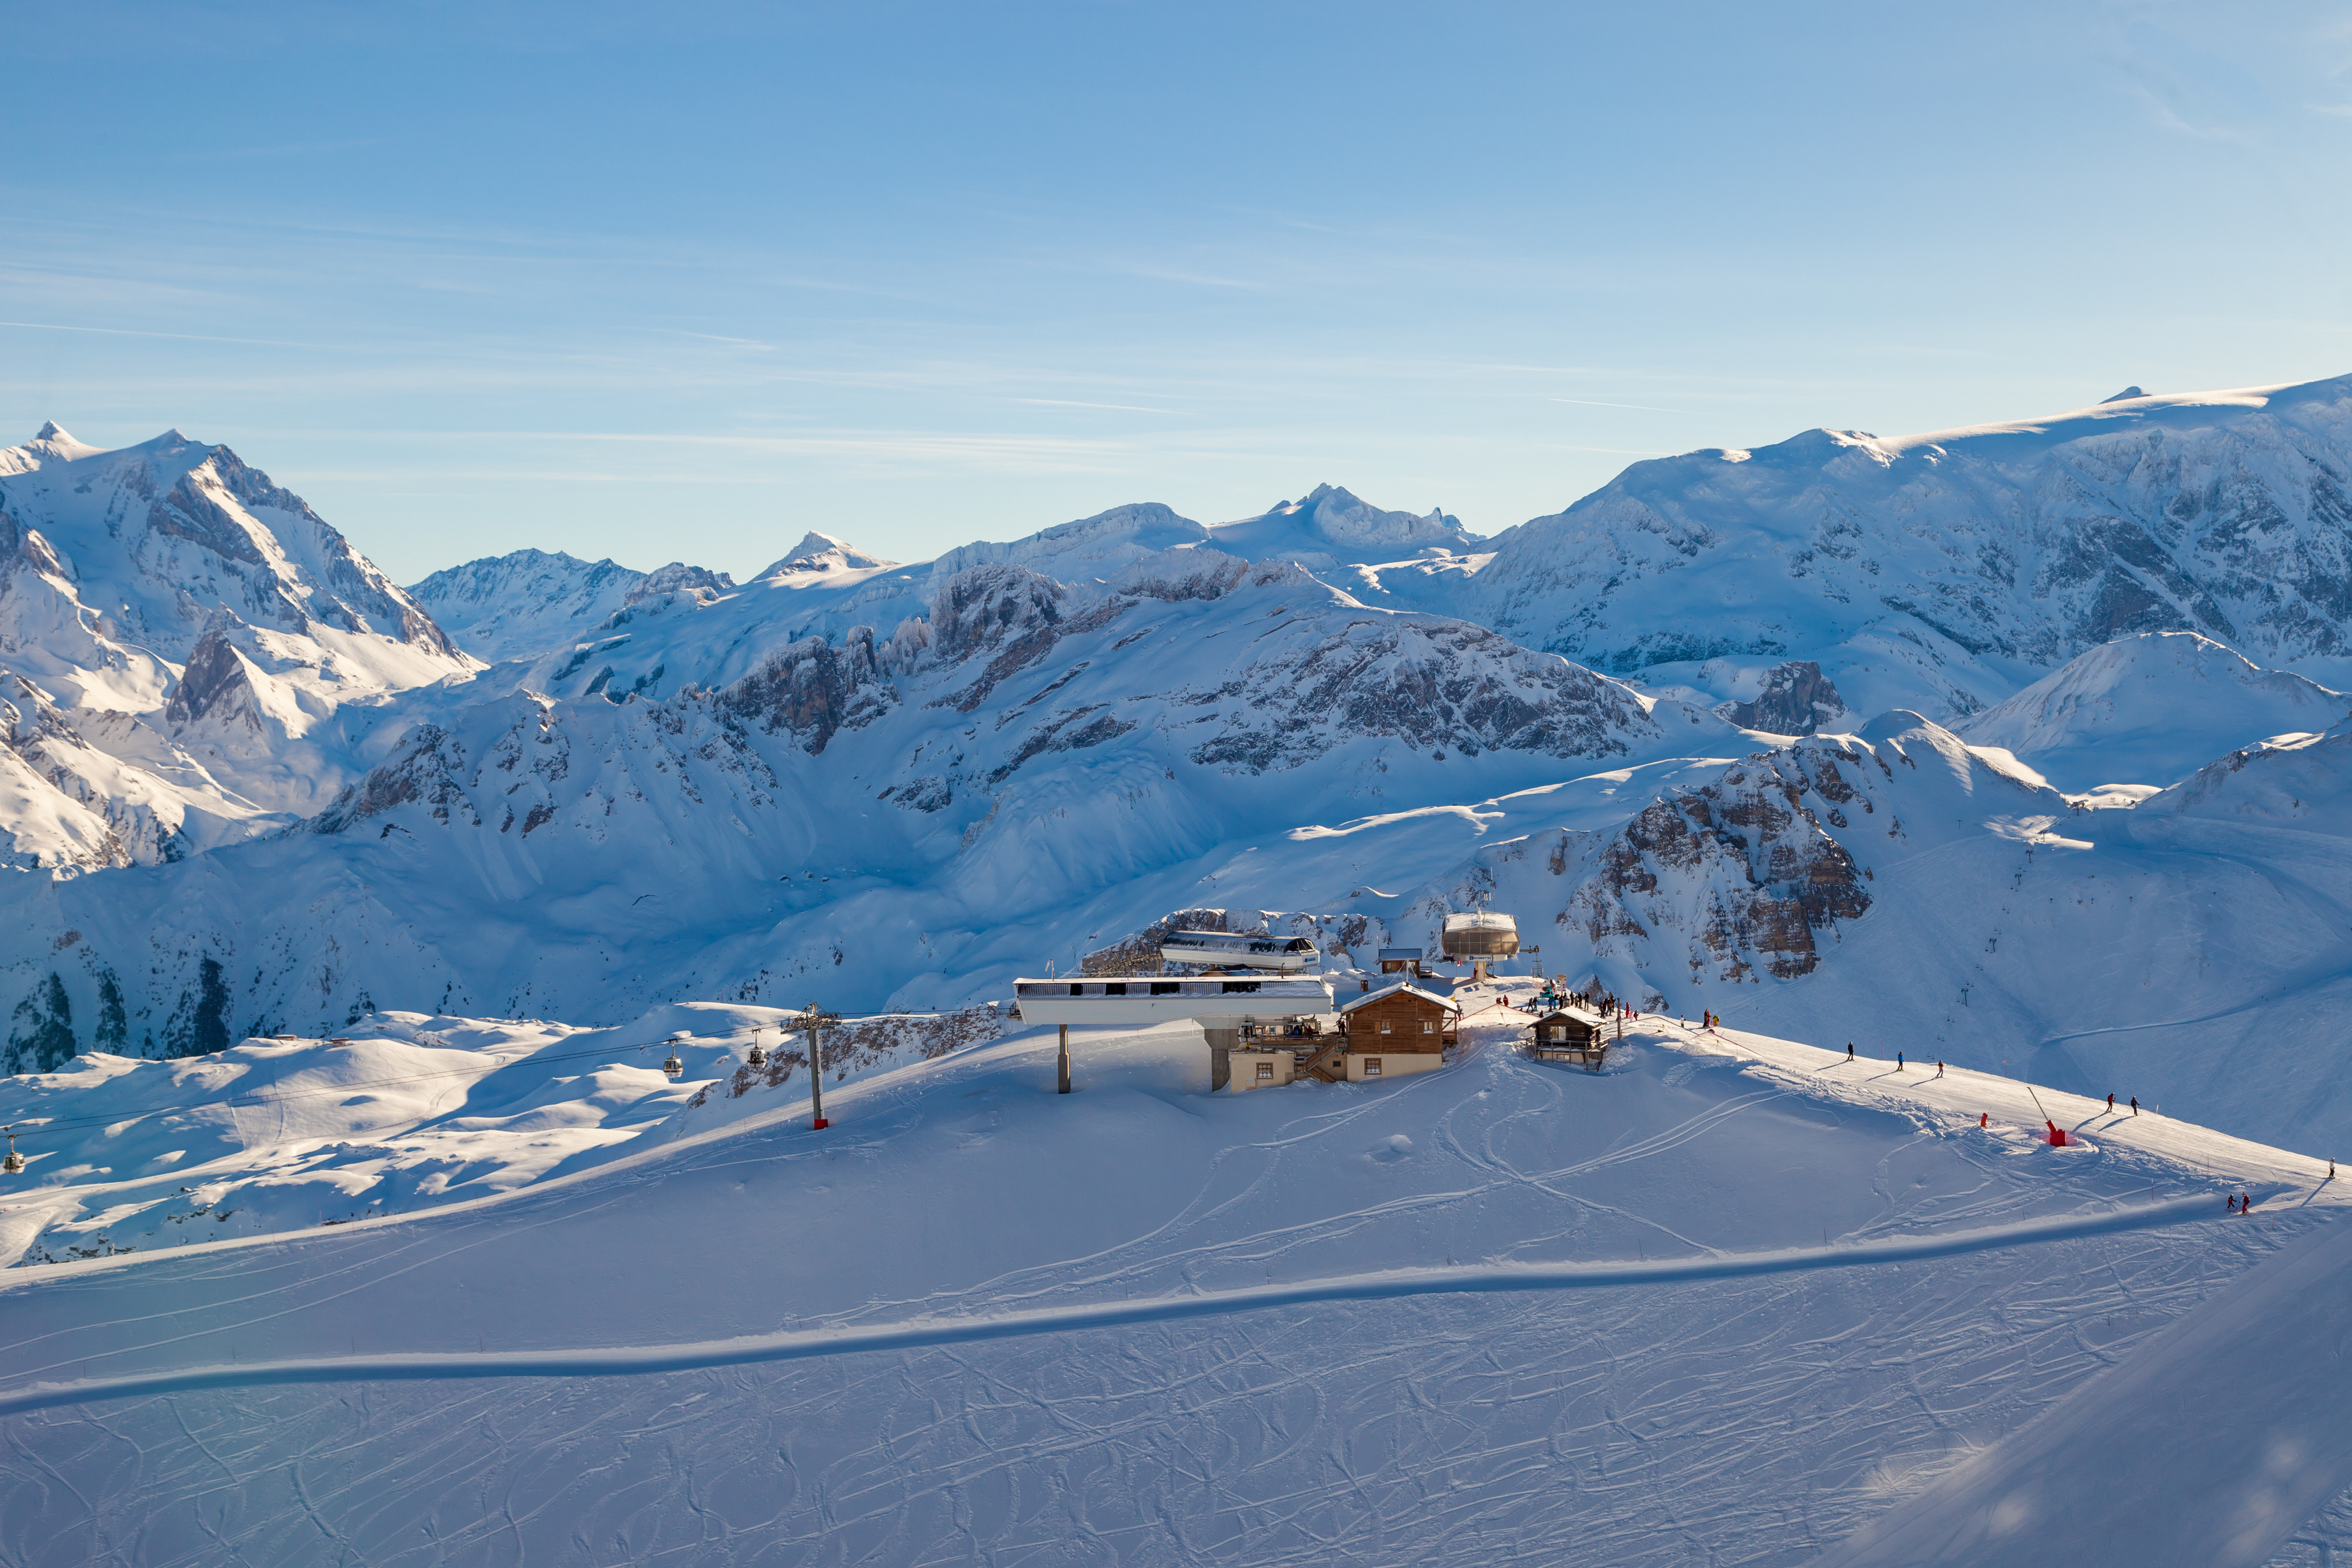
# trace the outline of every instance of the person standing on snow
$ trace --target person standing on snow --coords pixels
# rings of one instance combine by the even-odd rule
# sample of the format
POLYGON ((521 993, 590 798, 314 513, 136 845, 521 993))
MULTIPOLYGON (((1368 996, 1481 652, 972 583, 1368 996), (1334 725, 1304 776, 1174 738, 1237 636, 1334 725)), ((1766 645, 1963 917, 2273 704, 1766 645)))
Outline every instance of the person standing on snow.
POLYGON ((1945 1065, 1939 1058, 1937 1062, 1937 1066, 1936 1076, 1939 1079, 1944 1076, 1945 1065))
POLYGON ((1904 1063, 1905 1060, 1902 1052, 1898 1051, 1897 1059, 1898 1068, 1898 1073, 1904 1070, 1904 1063))
POLYGON ((2112 1115, 2115 1106, 2115 1095, 2110 1092, 2106 1097, 2106 1103, 2108 1113, 2112 1115))
POLYGON ((1855 1052, 1853 1043, 1850 1041, 1848 1047, 1848 1053, 1849 1061, 1852 1061, 1855 1059, 1855 1052))
POLYGON ((2235 1214, 2237 1207, 2237 1199, 2235 1195, 2230 1195, 2227 1199, 2227 1205, 2229 1212, 2235 1214))
POLYGON ((2129 1103, 2132 1115, 2137 1116, 2139 1113, 2139 1107, 2136 1096, 2130 1099, 2129 1103))

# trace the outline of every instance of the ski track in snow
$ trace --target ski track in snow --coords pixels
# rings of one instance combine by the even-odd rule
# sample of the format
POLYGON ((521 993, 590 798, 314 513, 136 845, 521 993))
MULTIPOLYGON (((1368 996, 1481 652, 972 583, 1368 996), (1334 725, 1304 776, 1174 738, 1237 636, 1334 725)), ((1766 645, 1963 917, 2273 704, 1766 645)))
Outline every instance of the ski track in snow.
POLYGON ((413 1379, 638 1375, 951 1344, 1228 1314, 1326 1301, 1368 1301, 1428 1295, 1564 1291, 1735 1278, 1808 1270, 1863 1267, 1949 1257, 2011 1246, 2088 1237, 2211 1218, 2210 1201, 2201 1196, 2101 1214, 2028 1221, 1980 1231, 1752 1255, 1723 1255, 1636 1264, 1609 1263, 1516 1268, 1456 1267, 1242 1289, 1214 1295, 1108 1303, 945 1320, 793 1333, 740 1341, 502 1354, 385 1355, 196 1367, 175 1372, 0 1391, 0 1415, 146 1394, 267 1385, 413 1379))
POLYGON ((2024 1085, 1958 1071, 1943 1079, 1747 1035, 1709 1035, 1648 1019, 1602 1075, 1560 1072, 1478 1044, 1452 1070, 1381 1087, 1139 1102, 1118 1086, 1161 1071, 1166 1036, 1085 1041, 1077 1099, 1006 1098, 1003 1084, 1037 1077, 1050 1047, 1021 1039, 847 1087, 835 1112, 852 1140, 814 1144, 777 1113, 511 1197, 334 1232, 21 1272, 0 1303, 0 1563, 1802 1563, 2084 1391, 2088 1381, 2337 1212, 2312 1163, 2152 1116, 2137 1124, 2049 1090, 2042 1098, 2095 1145, 2041 1147, 2024 1085), (1031 1125, 1135 1127, 1138 1112, 1200 1141, 1192 1187, 1105 1246, 1057 1228, 1049 1257, 955 1279, 952 1249, 910 1270, 928 1291, 848 1283, 826 1304, 812 1283, 871 1262, 876 1237, 794 1225, 803 1202, 699 1231, 687 1253, 652 1257, 628 1226, 704 1224, 708 1200, 772 1170, 793 1173, 793 1191, 872 1205, 851 1182, 899 1143, 891 1182, 925 1187, 924 1139, 977 1156, 1013 1146, 1034 1176, 1001 1192, 978 1166, 965 1182, 1017 1212, 1063 1179, 1031 1125), (1711 1174, 1727 1149, 1785 1212, 1846 1190, 1831 1244, 1729 1248, 1691 1191, 1740 1200, 1711 1174), (745 1289, 709 1269, 733 1250, 776 1282, 782 1332, 583 1341, 598 1322, 698 1321, 745 1289), (562 1278, 471 1302, 585 1220, 616 1252, 598 1296, 562 1278), (569 1344, 338 1354, 343 1331, 446 1344, 480 1323, 569 1344), (1458 1245, 1475 1263, 1305 1270, 1318 1260, 1391 1258, 1458 1245), (2207 1165, 2263 1195, 2256 1219, 2224 1220, 2207 1165), (1548 1211, 1573 1259, 1509 1259, 1548 1211), (305 1354, 231 1362, 219 1352, 258 1336, 305 1354), (1876 1164, 1836 1164, 1858 1136, 1876 1164))

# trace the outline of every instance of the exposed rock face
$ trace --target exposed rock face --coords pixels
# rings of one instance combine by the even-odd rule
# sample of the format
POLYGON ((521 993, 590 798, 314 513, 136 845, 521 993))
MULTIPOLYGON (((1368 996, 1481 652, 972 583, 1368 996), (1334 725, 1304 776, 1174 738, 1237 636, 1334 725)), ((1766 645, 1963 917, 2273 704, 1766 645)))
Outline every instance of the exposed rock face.
POLYGON ((1627 730, 1646 727, 1644 709, 1632 692, 1564 662, 1528 653, 1496 634, 1462 622, 1414 622, 1369 615, 1286 637, 1258 663, 1256 676, 1242 688, 1194 689, 1181 699, 1196 706, 1223 702, 1223 722, 1189 753, 1194 762, 1256 773, 1298 767, 1328 750, 1336 734, 1393 737, 1418 750, 1475 758, 1489 750, 1526 751, 1563 758, 1620 755, 1627 730))
POLYGON ((1717 711, 1737 726, 1780 735, 1808 735, 1816 733, 1821 724, 1843 715, 1846 706, 1832 683, 1824 676, 1818 664, 1811 661, 1790 661, 1768 673, 1762 692, 1752 701, 1723 705, 1717 711))
POLYGON ((220 631, 210 632, 195 645, 164 710, 165 722, 176 726, 207 718, 225 723, 240 723, 258 734, 261 727, 258 705, 246 662, 220 631))
POLYGON ((820 639, 808 639, 770 657, 758 671, 722 693, 719 700, 724 710, 771 733, 791 731, 811 755, 821 754, 839 730, 864 727, 888 711, 898 699, 896 689, 884 679, 877 657, 873 628, 858 626, 837 649, 820 639))
MULTIPOLYGON (((824 1032, 821 1042, 828 1082, 862 1077, 871 1072, 937 1059, 953 1051, 984 1043, 1001 1037, 1010 1023, 1011 1008, 979 1006, 940 1014, 892 1014, 846 1020, 824 1032)), ((761 1091, 806 1083, 809 1062, 805 1033, 782 1034, 759 1070, 741 1064, 725 1083, 707 1086, 688 1104, 702 1105, 719 1090, 729 1099, 761 1091)))
POLYGON ((712 571, 675 560, 646 575, 628 591, 624 604, 632 606, 646 600, 681 594, 705 601, 733 590, 735 584, 728 573, 712 571))
POLYGON ((1648 967, 1662 967, 1677 948, 1693 978, 1738 982, 1759 969, 1781 979, 1809 974, 1818 962, 1816 934, 1838 921, 1859 919, 1871 905, 1863 873, 1849 852, 1825 829, 1824 818, 1858 803, 1865 813, 1875 810, 1845 772, 1870 766, 1866 753, 1790 749, 1754 758, 1727 770, 1717 784, 1654 801, 1606 842, 1560 920, 1580 922, 1596 952, 1638 956, 1648 967))

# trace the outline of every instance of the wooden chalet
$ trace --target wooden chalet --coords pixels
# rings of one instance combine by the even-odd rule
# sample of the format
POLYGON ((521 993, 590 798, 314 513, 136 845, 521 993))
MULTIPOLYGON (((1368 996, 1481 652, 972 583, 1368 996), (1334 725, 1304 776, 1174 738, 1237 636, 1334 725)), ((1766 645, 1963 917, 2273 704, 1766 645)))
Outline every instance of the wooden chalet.
POLYGON ((1609 1044, 1601 1021, 1559 1009, 1538 1019, 1531 1027, 1528 1051, 1536 1060, 1575 1062, 1594 1071, 1601 1069, 1609 1044))
POLYGON ((1328 1081, 1359 1082, 1432 1070, 1443 1064, 1442 1051, 1456 1044, 1460 1008, 1449 999, 1402 981, 1349 1000, 1339 1009, 1341 1035, 1302 1063, 1305 1073, 1328 1081))
POLYGON ((1419 975, 1423 969, 1423 950, 1417 947, 1393 947, 1378 949, 1379 971, 1384 975, 1396 974, 1419 975))

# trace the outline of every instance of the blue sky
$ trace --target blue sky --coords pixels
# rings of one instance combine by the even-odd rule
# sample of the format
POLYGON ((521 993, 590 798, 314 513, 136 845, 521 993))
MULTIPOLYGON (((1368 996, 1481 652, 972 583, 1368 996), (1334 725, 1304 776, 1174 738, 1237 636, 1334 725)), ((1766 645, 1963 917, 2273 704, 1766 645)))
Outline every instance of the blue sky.
POLYGON ((2352 371, 2352 23, 2337 6, 1991 4, 1975 6, 799 5, 121 5, 5 8, 12 68, 0 104, 0 439, 24 439, 46 417, 109 446, 174 427, 236 450, 300 492, 399 579, 527 544, 649 567, 677 557, 741 573, 816 528, 904 559, 1150 498, 1206 521, 1247 515, 1329 480, 1391 507, 1445 507, 1486 533, 1562 507, 1643 455, 1770 442, 1818 424, 1895 433, 2078 407, 2135 382, 2155 391, 2304 380, 2352 371))

